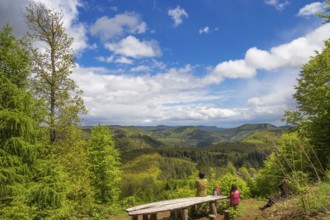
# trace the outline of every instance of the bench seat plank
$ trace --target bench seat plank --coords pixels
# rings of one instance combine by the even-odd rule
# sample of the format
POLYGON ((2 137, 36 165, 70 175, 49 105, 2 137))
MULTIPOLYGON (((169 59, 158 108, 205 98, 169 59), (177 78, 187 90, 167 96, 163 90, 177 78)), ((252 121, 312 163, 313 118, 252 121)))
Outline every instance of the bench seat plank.
POLYGON ((206 202, 215 202, 215 201, 227 198, 226 196, 207 196, 205 197, 195 197, 178 199, 162 201, 134 207, 126 209, 126 210, 130 216, 139 215, 144 215, 157 213, 159 212, 170 211, 179 209, 183 209, 194 205, 206 202))

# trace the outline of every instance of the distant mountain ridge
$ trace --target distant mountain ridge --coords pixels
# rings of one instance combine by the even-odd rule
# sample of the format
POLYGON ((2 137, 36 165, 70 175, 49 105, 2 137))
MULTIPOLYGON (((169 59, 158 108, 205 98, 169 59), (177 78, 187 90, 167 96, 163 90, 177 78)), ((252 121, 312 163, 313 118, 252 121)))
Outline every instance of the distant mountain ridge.
MULTIPOLYGON (((155 126, 125 126, 111 125, 109 126, 113 132, 117 147, 122 151, 127 151, 139 149, 156 148, 203 148, 222 142, 238 142, 242 141, 252 143, 259 143, 274 142, 286 128, 277 127, 271 124, 263 123, 265 124, 245 124, 239 127, 226 129, 224 128, 219 128, 215 126, 167 126, 163 125, 155 126)), ((81 129, 85 138, 88 138, 91 130, 92 126, 83 126, 81 129)))

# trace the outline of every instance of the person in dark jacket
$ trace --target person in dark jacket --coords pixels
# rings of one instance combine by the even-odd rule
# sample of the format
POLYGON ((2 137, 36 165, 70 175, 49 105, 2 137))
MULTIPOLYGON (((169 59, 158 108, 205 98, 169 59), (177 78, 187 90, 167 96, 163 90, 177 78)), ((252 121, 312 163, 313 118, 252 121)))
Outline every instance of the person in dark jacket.
POLYGON ((274 196, 269 198, 267 203, 262 207, 258 208, 261 210, 265 210, 265 209, 270 207, 274 204, 280 200, 285 198, 287 197, 289 193, 288 185, 288 181, 285 177, 280 183, 279 185, 278 185, 281 191, 281 194, 278 196, 274 196))

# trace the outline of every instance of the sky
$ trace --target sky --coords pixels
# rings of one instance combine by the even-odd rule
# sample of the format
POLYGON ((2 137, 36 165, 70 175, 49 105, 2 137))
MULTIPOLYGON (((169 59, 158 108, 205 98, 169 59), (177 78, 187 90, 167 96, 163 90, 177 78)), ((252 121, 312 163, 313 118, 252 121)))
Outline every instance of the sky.
MULTIPOLYGON (((74 38, 73 48, 77 54, 76 67, 73 71, 72 77, 84 92, 82 96, 89 113, 82 116, 82 125, 90 125, 103 124, 129 126, 153 126, 160 125, 177 126, 200 125, 228 128, 250 123, 270 123, 277 126, 285 125, 281 120, 285 111, 296 109, 296 103, 292 96, 302 67, 313 56, 324 47, 324 41, 330 38, 330 23, 325 24, 323 19, 315 15, 326 10, 325 1, 292 0, 66 0, 35 0, 51 9, 61 10, 64 17, 64 24, 68 34, 74 38)), ((0 28, 9 22, 16 37, 22 37, 27 30, 23 17, 28 0, 0 0, 0 28)))

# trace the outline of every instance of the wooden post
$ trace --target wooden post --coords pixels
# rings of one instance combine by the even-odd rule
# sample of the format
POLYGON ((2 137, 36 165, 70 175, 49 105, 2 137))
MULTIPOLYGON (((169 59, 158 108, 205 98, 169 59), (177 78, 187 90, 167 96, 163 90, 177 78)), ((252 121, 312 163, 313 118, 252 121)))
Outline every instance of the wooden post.
POLYGON ((143 220, 148 220, 148 218, 149 220, 148 215, 143 215, 143 220))
POLYGON ((216 217, 217 215, 217 210, 215 201, 212 201, 209 203, 210 207, 211 214, 215 215, 216 217))
POLYGON ((209 217, 210 220, 216 220, 216 215, 212 214, 210 214, 209 217))
POLYGON ((153 214, 151 214, 150 219, 153 220, 157 220, 157 214, 155 213, 153 214))
POLYGON ((229 210, 225 210, 224 213, 224 220, 229 220, 230 219, 229 216, 230 218, 229 214, 229 210))
POLYGON ((132 218, 130 219, 134 220, 138 220, 138 215, 135 215, 130 217, 132 218))
POLYGON ((172 210, 170 216, 171 220, 172 219, 180 220, 182 218, 183 214, 182 215, 182 210, 176 209, 178 210, 172 210))
POLYGON ((182 210, 182 220, 188 220, 189 216, 188 215, 188 208, 186 208, 182 210))

